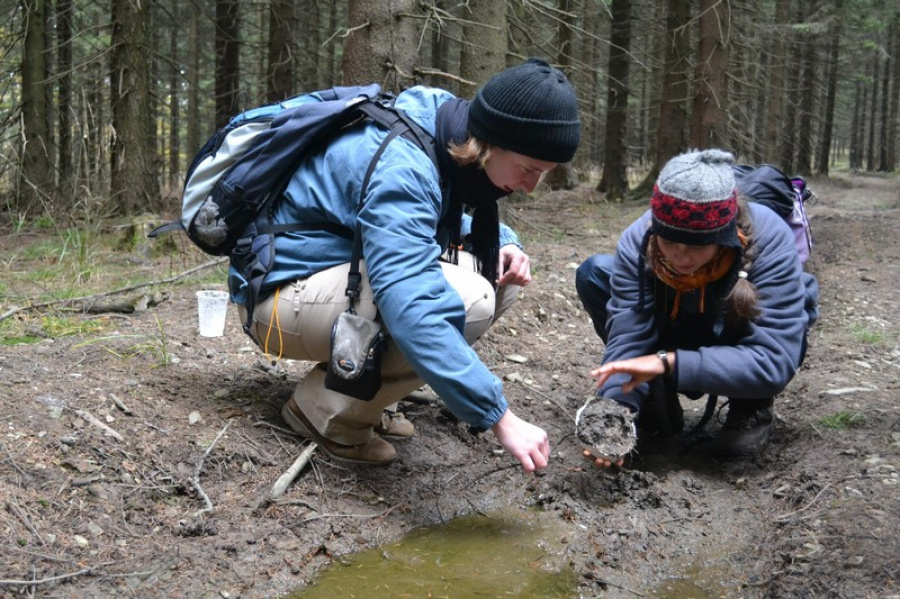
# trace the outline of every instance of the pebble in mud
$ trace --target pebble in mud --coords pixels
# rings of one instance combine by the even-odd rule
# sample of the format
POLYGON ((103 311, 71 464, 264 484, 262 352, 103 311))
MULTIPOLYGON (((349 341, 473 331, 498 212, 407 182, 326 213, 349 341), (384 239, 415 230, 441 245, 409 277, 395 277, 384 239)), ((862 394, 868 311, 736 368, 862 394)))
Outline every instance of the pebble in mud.
POLYGON ((585 403, 576 413, 575 422, 577 436, 595 456, 609 459, 623 457, 634 449, 636 442, 636 431, 634 423, 634 414, 626 407, 614 401, 592 396, 585 403))

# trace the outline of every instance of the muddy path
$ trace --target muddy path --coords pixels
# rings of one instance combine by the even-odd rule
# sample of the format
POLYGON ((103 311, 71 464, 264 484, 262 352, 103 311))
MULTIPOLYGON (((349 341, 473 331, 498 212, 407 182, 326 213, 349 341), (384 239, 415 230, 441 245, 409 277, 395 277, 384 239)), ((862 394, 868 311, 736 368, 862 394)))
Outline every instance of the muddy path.
MULTIPOLYGON (((0 533, 0 597, 281 597, 314 581, 321 569, 341 557, 394 540, 415 529, 497 509, 540 510, 559 523, 565 563, 578 574, 577 597, 888 597, 900 594, 900 401, 900 309, 895 295, 900 286, 900 193, 897 179, 845 175, 811 183, 820 201, 810 208, 817 244, 808 267, 820 280, 822 313, 803 369, 777 402, 777 437, 763 456, 719 462, 693 452, 680 441, 644 441, 622 470, 605 474, 584 468, 572 419, 592 389, 588 373, 603 349, 574 293, 574 268, 591 253, 612 250, 618 234, 644 207, 606 205, 589 188, 509 202, 505 217, 521 234, 534 261, 535 280, 516 307, 483 339, 477 351, 506 384, 507 396, 517 413, 546 427, 552 442, 552 464, 538 475, 523 475, 489 435, 474 437, 433 396, 401 405, 418 430, 415 438, 397 445, 399 458, 391 467, 371 470, 343 466, 317 454, 279 501, 268 501, 269 488, 306 445, 283 424, 278 412, 308 364, 281 360, 274 366, 249 344, 232 313, 222 339, 197 336, 194 290, 223 284, 222 268, 162 287, 171 295, 155 307, 134 313, 84 316, 82 333, 55 336, 45 315, 24 313, 21 326, 42 334, 41 342, 0 347, 0 533)), ((28 291, 19 274, 40 267, 16 249, 36 240, 10 234, 3 242, 5 278, 0 313, 28 291)), ((129 265, 148 279, 161 279, 203 260, 165 257, 129 265)), ((700 417, 704 405, 684 399, 688 427, 700 417)), ((131 257, 114 254, 102 258, 119 265, 131 257)))

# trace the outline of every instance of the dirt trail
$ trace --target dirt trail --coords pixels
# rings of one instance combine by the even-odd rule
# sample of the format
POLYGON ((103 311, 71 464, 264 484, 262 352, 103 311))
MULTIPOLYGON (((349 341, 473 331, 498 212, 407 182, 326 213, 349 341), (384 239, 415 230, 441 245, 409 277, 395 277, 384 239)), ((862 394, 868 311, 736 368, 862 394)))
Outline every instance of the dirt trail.
MULTIPOLYGON (((273 367, 248 344, 233 314, 224 338, 197 337, 194 293, 201 283, 171 287, 171 299, 145 312, 101 318, 107 329, 0 350, 0 408, 5 430, 0 445, 0 587, 1 597, 278 597, 309 582, 333 557, 395 539, 411 529, 494 507, 538 508, 556 516, 565 530, 566 556, 581 578, 580 597, 887 597, 900 595, 900 407, 900 309, 895 295, 900 286, 900 197, 896 178, 846 176, 811 183, 821 200, 810 209, 817 244, 809 267, 822 284, 822 320, 813 332, 806 365, 775 405, 779 417, 776 439, 762 457, 720 462, 684 450, 679 443, 643 443, 624 469, 612 475, 584 469, 572 418, 592 389, 588 374, 603 350, 574 292, 574 267, 591 253, 612 249, 618 234, 644 206, 607 206, 587 188, 509 203, 507 219, 520 232, 534 261, 535 283, 477 348, 487 363, 506 381, 507 398, 521 416, 544 425, 552 440, 552 465, 539 475, 522 475, 489 435, 474 437, 437 402, 403 405, 418 430, 416 438, 398 445, 399 460, 385 470, 346 468, 318 455, 277 504, 265 501, 270 486, 304 447, 286 430, 278 411, 307 364, 283 361, 273 367)), ((142 267, 151 279, 172 273, 167 258, 142 267)), ((703 406, 685 402, 688 427, 699 418, 703 406)), ((7 264, 8 274, 36 266, 16 260, 7 264)), ((12 256, 13 238, 6 238, 2 253, 12 256)))

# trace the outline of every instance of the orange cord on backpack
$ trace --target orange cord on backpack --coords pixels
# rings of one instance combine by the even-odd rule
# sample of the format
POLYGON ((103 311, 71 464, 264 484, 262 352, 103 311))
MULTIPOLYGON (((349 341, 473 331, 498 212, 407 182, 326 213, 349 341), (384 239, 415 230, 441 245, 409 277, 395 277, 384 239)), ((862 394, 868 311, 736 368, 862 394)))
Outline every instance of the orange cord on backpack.
POLYGON ((273 363, 281 359, 283 351, 283 344, 282 331, 280 325, 280 321, 277 308, 280 288, 276 288, 274 298, 272 311, 264 344, 263 349, 267 359, 273 363), (279 346, 280 346, 277 358, 274 361, 269 354, 269 340, 273 326, 273 320, 278 332, 279 346))

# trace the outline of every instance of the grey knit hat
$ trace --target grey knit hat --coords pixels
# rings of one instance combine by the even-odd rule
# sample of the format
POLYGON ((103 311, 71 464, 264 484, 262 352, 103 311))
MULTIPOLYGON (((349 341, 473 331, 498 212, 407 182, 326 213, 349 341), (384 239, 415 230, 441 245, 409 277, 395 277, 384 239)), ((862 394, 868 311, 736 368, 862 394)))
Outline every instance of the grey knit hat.
POLYGON ((664 166, 658 177, 651 201, 652 221, 651 230, 668 241, 693 245, 707 245, 716 244, 733 247, 740 247, 736 223, 738 194, 732 167, 735 158, 731 153, 717 149, 691 151, 674 157, 664 166))
POLYGON ((547 162, 564 163, 572 159, 580 141, 580 123, 576 96, 573 88, 563 73, 541 58, 531 58, 520 64, 494 75, 479 91, 469 107, 468 130, 471 135, 489 144, 547 162))

